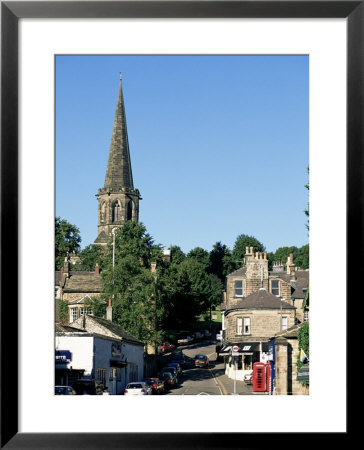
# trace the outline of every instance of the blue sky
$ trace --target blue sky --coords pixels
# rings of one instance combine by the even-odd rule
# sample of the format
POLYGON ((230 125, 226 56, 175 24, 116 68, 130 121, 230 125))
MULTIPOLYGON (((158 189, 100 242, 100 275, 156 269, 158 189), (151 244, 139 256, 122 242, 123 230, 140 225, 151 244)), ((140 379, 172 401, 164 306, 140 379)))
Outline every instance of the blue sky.
POLYGON ((97 191, 104 183, 118 90, 120 71, 122 76, 134 185, 142 193, 139 218, 156 242, 165 248, 178 244, 185 253, 198 246, 210 251, 217 240, 232 249, 238 235, 247 234, 255 237, 265 245, 267 252, 283 246, 301 246, 309 243, 304 212, 308 202, 308 193, 304 186, 308 182, 307 167, 309 163, 309 61, 308 56, 177 55, 73 56, 56 56, 56 184, 55 188, 56 214, 80 228, 82 249, 97 238, 97 191))

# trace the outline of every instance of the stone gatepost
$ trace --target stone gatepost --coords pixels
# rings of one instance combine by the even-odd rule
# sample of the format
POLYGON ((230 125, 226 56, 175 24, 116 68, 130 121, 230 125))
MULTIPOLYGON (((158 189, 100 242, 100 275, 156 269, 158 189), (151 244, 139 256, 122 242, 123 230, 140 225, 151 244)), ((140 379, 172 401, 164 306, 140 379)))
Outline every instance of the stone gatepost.
POLYGON ((275 341, 275 350, 276 354, 275 369, 275 395, 287 395, 288 393, 288 342, 285 338, 281 337, 277 337, 275 341))

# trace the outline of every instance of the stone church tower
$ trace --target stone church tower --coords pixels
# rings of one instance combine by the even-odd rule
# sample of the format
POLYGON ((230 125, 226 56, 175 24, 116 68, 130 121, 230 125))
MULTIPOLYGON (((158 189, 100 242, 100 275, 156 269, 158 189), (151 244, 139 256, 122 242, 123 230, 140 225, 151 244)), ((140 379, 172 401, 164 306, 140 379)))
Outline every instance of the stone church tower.
POLYGON ((98 194, 96 196, 98 200, 98 236, 94 244, 106 245, 112 235, 112 229, 120 226, 128 220, 133 220, 138 221, 139 215, 139 201, 141 197, 138 189, 134 189, 129 148, 124 102, 121 77, 115 115, 107 168, 106 173, 104 187, 98 190, 98 194))

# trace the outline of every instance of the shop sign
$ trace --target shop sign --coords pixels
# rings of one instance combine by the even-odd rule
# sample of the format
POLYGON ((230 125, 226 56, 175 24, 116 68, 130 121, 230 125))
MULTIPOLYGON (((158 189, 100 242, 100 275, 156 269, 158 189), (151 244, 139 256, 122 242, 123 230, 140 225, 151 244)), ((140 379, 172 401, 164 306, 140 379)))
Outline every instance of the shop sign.
POLYGON ((70 351, 66 350, 56 350, 55 353, 55 362, 58 364, 66 364, 71 362, 72 360, 72 354, 70 351))
POLYGON ((120 357, 121 355, 121 343, 112 343, 111 350, 112 357, 120 357))

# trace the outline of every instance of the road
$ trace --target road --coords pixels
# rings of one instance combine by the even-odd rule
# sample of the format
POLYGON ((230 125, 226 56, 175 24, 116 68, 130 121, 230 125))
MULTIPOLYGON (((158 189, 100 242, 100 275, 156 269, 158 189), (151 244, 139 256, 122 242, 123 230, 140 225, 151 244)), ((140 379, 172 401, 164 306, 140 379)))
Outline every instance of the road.
POLYGON ((199 343, 179 347, 185 355, 186 363, 183 369, 183 374, 179 382, 177 387, 168 391, 167 395, 225 395, 224 387, 214 375, 214 368, 216 365, 216 360, 215 343, 212 341, 202 341, 199 343), (193 363, 195 355, 200 353, 207 355, 210 362, 210 368, 194 368, 193 363))

